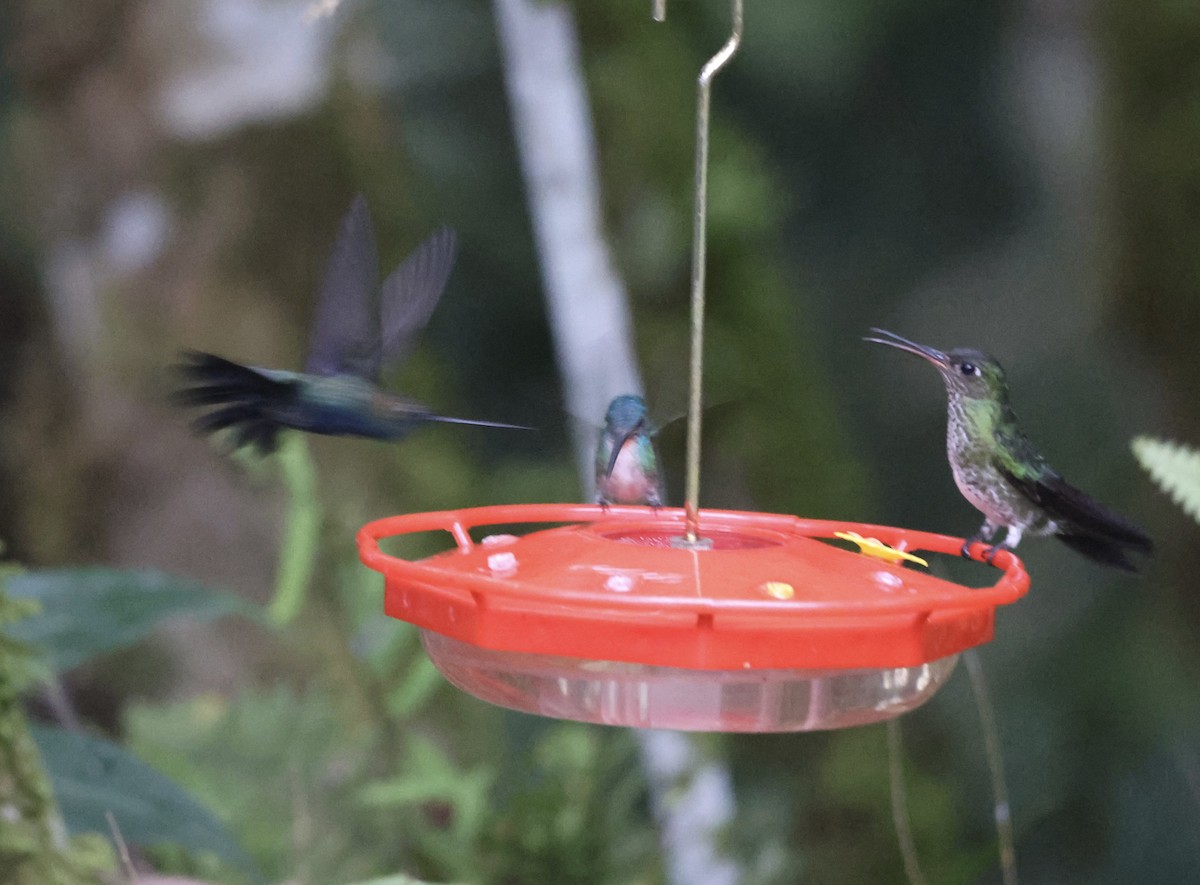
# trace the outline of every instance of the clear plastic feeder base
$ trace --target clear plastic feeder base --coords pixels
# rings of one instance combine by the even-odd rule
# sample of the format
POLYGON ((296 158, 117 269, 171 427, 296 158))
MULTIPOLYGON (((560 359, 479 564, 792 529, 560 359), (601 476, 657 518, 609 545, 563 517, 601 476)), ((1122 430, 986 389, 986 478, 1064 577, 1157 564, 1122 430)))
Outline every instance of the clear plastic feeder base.
POLYGON ((603 661, 485 649, 427 630, 421 630, 423 643, 432 661, 451 683, 484 701, 528 713, 607 725, 694 731, 749 732, 789 732, 822 730, 868 724, 889 719, 922 705, 946 682, 958 661, 957 653, 916 666, 880 669, 736 670, 700 670, 621 662, 603 661))

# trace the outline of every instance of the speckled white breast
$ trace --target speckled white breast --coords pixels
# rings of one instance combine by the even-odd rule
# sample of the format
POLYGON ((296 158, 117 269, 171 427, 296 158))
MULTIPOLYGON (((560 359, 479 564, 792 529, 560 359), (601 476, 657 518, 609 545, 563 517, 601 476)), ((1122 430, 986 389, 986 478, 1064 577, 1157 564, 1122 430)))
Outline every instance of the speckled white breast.
POLYGON ((1046 517, 1044 513, 1009 483, 999 471, 991 465, 988 451, 984 446, 973 443, 967 433, 962 412, 952 408, 948 413, 947 450, 955 481, 962 495, 988 519, 997 526, 1011 526, 1033 535, 1049 534, 1055 526, 1046 517))

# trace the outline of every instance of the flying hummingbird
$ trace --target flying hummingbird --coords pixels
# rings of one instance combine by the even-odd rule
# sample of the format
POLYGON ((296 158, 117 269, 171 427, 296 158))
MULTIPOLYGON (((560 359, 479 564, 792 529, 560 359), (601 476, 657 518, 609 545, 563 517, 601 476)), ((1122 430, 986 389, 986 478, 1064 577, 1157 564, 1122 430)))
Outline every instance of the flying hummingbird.
POLYGON ((303 373, 247 366, 206 352, 188 352, 181 370, 190 384, 176 394, 176 399, 185 406, 214 407, 194 422, 202 433, 232 429, 235 447, 252 444, 264 455, 275 450, 280 430, 293 428, 313 433, 398 440, 427 421, 509 428, 518 426, 439 415, 422 405, 387 393, 377 386, 381 369, 405 358, 430 317, 449 278, 456 255, 456 234, 448 227, 440 227, 382 282, 376 303, 378 264, 375 238, 365 198, 358 194, 343 220, 319 295, 308 354, 303 373))
POLYGON ((613 399, 607 409, 604 426, 599 435, 595 461, 596 502, 604 506, 612 504, 641 504, 657 508, 663 505, 664 494, 653 437, 657 430, 649 418, 646 404, 641 396, 621 395, 613 399))
POLYGON ((1076 551, 1098 562, 1130 571, 1137 570, 1126 554, 1131 551, 1149 555, 1154 547, 1150 538, 1139 528, 1064 480, 1025 436, 1010 405, 1006 379, 1000 364, 992 357, 977 350, 959 349, 943 352, 877 328, 864 340, 890 346, 921 356, 939 369, 948 393, 947 448, 955 482, 966 499, 984 514, 985 520, 979 531, 964 543, 961 553, 966 557, 971 543, 990 542, 1001 527, 1008 529, 1003 542, 990 549, 986 560, 990 562, 998 549, 1014 549, 1024 534, 1036 536, 1054 535, 1076 551))

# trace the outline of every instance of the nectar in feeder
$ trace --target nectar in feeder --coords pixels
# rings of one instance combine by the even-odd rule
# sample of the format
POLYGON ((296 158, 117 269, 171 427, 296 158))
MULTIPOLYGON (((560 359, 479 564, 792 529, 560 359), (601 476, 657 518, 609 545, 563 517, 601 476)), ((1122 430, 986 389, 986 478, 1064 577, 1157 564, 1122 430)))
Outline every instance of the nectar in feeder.
POLYGON ((385 575, 385 612, 418 626, 431 659, 452 683, 484 700, 522 711, 601 724, 708 731, 803 731, 866 724, 895 716, 922 704, 946 681, 962 651, 992 638, 995 607, 1023 596, 1029 581, 1018 559, 1005 550, 994 558, 1001 573, 993 587, 970 589, 898 564, 825 543, 839 532, 853 532, 888 546, 957 556, 962 539, 890 528, 757 513, 703 511, 699 526, 711 548, 683 550, 672 543, 686 528, 683 510, 579 505, 513 505, 392 517, 366 525, 357 538, 363 562, 385 575), (378 545, 389 537, 440 530, 451 534, 456 548, 417 562, 387 554, 378 545), (571 523, 518 536, 496 534, 473 542, 470 529, 538 522, 571 523))

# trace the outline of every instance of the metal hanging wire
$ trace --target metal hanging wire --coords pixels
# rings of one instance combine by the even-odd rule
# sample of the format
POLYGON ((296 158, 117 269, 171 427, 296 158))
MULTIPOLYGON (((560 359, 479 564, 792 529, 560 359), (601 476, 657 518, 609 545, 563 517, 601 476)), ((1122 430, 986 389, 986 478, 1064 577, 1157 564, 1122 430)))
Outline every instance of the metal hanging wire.
MULTIPOLYGON (((698 533, 701 428, 701 403, 703 364, 707 197, 711 84, 716 74, 729 62, 739 49, 743 31, 743 0, 731 0, 731 33, 724 45, 703 67, 698 78, 697 100, 693 232, 693 252, 691 286, 691 347, 686 468, 685 503, 686 527, 684 541, 687 546, 703 545, 698 533)), ((653 0, 652 13, 655 20, 664 21, 666 17, 666 0, 653 0)))

